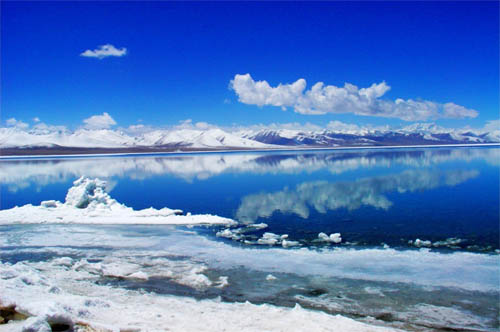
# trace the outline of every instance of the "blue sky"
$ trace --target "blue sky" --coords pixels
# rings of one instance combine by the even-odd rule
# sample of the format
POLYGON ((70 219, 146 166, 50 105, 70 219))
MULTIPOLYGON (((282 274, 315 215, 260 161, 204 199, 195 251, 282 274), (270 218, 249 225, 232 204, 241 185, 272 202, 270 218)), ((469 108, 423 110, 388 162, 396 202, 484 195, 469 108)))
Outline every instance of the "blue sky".
POLYGON ((270 87, 292 83, 302 78, 307 81, 306 91, 317 82, 340 87, 346 82, 365 88, 385 81, 391 89, 378 98, 393 103, 397 99, 434 102, 440 105, 450 102, 478 112, 476 117, 426 119, 447 127, 480 126, 499 117, 499 2, 420 2, 394 2, 248 3, 94 2, 2 2, 1 88, 2 126, 9 117, 30 123, 35 116, 46 123, 78 127, 86 117, 108 112, 119 126, 125 127, 139 122, 157 126, 173 125, 184 119, 207 122, 223 126, 297 122, 324 125, 333 120, 362 125, 405 125, 413 122, 394 117, 360 115, 352 113, 344 103, 331 112, 328 104, 321 109, 322 115, 299 114, 297 99, 286 104, 286 111, 281 111, 282 100, 257 104, 257 95, 250 95, 246 102, 240 102, 242 91, 229 87, 236 74, 250 74, 254 81, 267 81, 270 87), (104 44, 112 44, 118 49, 126 48, 126 54, 99 59, 81 56, 82 52, 95 49, 104 44))

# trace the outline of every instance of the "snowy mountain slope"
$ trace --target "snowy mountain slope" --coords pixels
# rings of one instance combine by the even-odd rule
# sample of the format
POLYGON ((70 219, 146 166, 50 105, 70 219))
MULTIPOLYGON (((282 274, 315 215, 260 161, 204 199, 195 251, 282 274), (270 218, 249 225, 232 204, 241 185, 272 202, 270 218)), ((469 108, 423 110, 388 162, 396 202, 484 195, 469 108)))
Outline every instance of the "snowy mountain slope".
POLYGON ((42 147, 62 146, 67 147, 96 147, 109 148, 133 146, 135 141, 134 138, 122 132, 107 129, 95 130, 80 129, 74 132, 57 130, 40 132, 36 131, 25 131, 18 128, 11 127, 9 128, 0 128, 0 147, 31 147, 35 146, 42 147))
POLYGON ((153 132, 147 133, 139 140, 138 145, 149 146, 186 146, 196 148, 223 147, 235 147, 258 148, 270 147, 266 144, 231 134, 217 128, 216 129, 204 130, 183 129, 166 131, 158 130, 153 132))
POLYGON ((358 131, 352 131, 346 132, 330 130, 314 131, 305 131, 284 129, 273 130, 265 129, 257 131, 249 131, 241 132, 242 137, 268 144, 276 144, 288 146, 316 146, 321 147, 334 146, 357 145, 361 146, 368 145, 404 145, 427 144, 448 144, 471 143, 491 143, 500 142, 500 130, 485 132, 467 129, 448 129, 437 126, 434 124, 416 124, 399 129, 385 130, 370 130, 362 129, 358 131))
POLYGON ((55 148, 59 147, 92 148, 128 148, 132 147, 181 148, 205 149, 210 148, 272 148, 288 146, 317 147, 393 145, 442 144, 475 143, 495 143, 500 142, 500 129, 492 127, 488 130, 468 129, 449 129, 427 123, 418 123, 397 129, 370 129, 357 127, 337 130, 327 129, 313 131, 282 129, 243 130, 232 132, 228 132, 218 128, 212 128, 204 130, 191 128, 158 129, 136 134, 128 133, 122 130, 101 129, 97 130, 85 129, 79 129, 73 132, 61 127, 38 127, 30 129, 23 129, 15 127, 0 128, 0 148, 27 148, 40 147, 55 148))
POLYGON ((74 132, 66 131, 27 131, 17 128, 11 127, 9 128, 0 128, 0 147, 4 148, 19 147, 52 147, 57 146, 64 147, 107 148, 146 147, 168 147, 213 148, 270 148, 267 144, 241 137, 225 132, 221 129, 199 130, 184 129, 172 130, 157 130, 136 136, 130 135, 120 131, 106 129, 96 130, 80 129, 74 132))

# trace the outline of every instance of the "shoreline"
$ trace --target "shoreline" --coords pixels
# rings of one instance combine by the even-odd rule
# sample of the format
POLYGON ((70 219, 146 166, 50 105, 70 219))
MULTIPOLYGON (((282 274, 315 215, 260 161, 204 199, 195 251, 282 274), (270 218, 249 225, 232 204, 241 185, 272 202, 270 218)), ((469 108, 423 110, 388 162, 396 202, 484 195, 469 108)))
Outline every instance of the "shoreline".
MULTIPOLYGON (((500 147, 500 143, 476 143, 470 144, 465 143, 463 144, 430 144, 408 145, 389 145, 385 146, 381 145, 373 146, 346 146, 324 147, 290 147, 245 149, 241 148, 212 149, 188 150, 158 151, 158 149, 150 152, 146 151, 134 152, 106 152, 106 150, 119 150, 136 149, 134 148, 66 148, 69 151, 67 153, 45 154, 13 154, 3 155, 0 148, 0 160, 33 159, 56 158, 72 158, 124 156, 170 155, 228 153, 255 152, 285 152, 308 151, 348 150, 373 149, 397 149, 420 148, 464 147, 500 147), (88 150, 88 153, 73 153, 71 152, 79 149, 88 150), (91 150, 102 150, 102 153, 96 152, 91 150)), ((21 149, 14 149, 18 152, 24 152, 27 150, 21 149)))

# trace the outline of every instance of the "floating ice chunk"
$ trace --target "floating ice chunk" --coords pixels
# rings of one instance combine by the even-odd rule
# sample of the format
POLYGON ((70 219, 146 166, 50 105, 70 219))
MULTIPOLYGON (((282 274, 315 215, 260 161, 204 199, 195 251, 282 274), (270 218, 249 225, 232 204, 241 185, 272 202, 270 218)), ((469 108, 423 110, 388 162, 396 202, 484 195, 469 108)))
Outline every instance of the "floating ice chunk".
POLYGON ((219 237, 229 238, 232 239, 235 234, 234 233, 231 229, 227 228, 229 229, 225 229, 216 233, 216 236, 219 237))
POLYGON ((216 233, 216 236, 230 239, 235 240, 241 240, 244 236, 240 234, 241 230, 242 229, 232 229, 229 228, 225 229, 216 233))
POLYGON ((339 244, 342 240, 341 235, 340 233, 332 233, 329 237, 326 233, 322 232, 318 234, 318 239, 321 241, 333 243, 339 244))
POLYGON ((272 281, 277 280, 277 278, 271 274, 269 274, 266 276, 266 280, 268 281, 272 281))
POLYGON ((432 244, 433 247, 440 247, 444 246, 448 247, 455 248, 461 243, 465 241, 464 240, 457 238, 447 238, 446 240, 442 241, 437 241, 433 243, 432 244))
POLYGON ((318 238, 321 240, 328 242, 329 240, 329 238, 327 234, 322 232, 321 231, 318 235, 318 238))
POLYGON ((167 208, 157 209, 151 208, 140 210, 134 210, 116 201, 105 191, 107 182, 97 179, 92 179, 81 177, 73 183, 66 196, 65 204, 54 200, 43 201, 40 206, 27 205, 6 210, 0 210, 0 224, 37 223, 62 223, 95 224, 166 224, 185 225, 202 224, 235 225, 235 220, 211 215, 181 215, 183 210, 175 210, 167 208))
POLYGON ((217 282, 216 283, 215 287, 219 288, 223 288, 229 285, 228 278, 227 276, 220 276, 217 282))
POLYGON ((337 244, 341 242, 342 241, 341 236, 341 234, 339 233, 334 233, 330 235, 330 241, 334 243, 338 243, 337 244))
POLYGON ((417 238, 415 241, 411 241, 410 239, 409 243, 410 245, 414 244, 413 245, 420 248, 421 247, 430 247, 432 246, 432 242, 428 240, 421 240, 417 238))
POLYGON ((250 224, 246 226, 249 227, 256 229, 257 230, 268 228, 267 227, 269 226, 265 223, 260 223, 256 224, 250 224))
POLYGON ((426 248, 435 247, 448 247, 454 249, 460 249, 459 244, 465 242, 465 240, 457 238, 448 238, 445 240, 440 241, 432 242, 428 240, 421 240, 417 238, 415 241, 410 240, 407 244, 412 245, 418 247, 428 247, 426 248))
POLYGON ((297 241, 295 241, 283 239, 282 242, 282 246, 285 248, 296 246, 298 246, 301 244, 297 241))
POLYGON ((258 244, 262 244, 273 245, 277 244, 280 238, 280 236, 276 234, 268 232, 267 232, 263 234, 262 238, 258 239, 257 242, 258 244))

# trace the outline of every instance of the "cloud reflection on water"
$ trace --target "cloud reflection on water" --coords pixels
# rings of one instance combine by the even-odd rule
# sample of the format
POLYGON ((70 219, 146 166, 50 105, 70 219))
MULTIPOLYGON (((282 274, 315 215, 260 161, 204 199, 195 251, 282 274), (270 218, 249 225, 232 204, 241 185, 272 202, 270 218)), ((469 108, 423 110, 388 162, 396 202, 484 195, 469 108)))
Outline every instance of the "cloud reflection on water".
POLYGON ((362 206, 369 206, 379 209, 389 209, 393 203, 384 195, 393 192, 402 193, 419 191, 432 189, 445 186, 454 186, 480 175, 478 170, 454 170, 450 171, 430 170, 408 170, 401 173, 393 175, 362 178, 354 181, 332 183, 324 181, 304 182, 292 190, 285 188, 278 192, 253 194, 244 197, 236 213, 237 220, 245 222, 252 222, 261 217, 270 217, 274 212, 279 211, 283 213, 293 213, 307 220, 311 207, 320 213, 341 208, 352 210, 358 209, 362 206))

